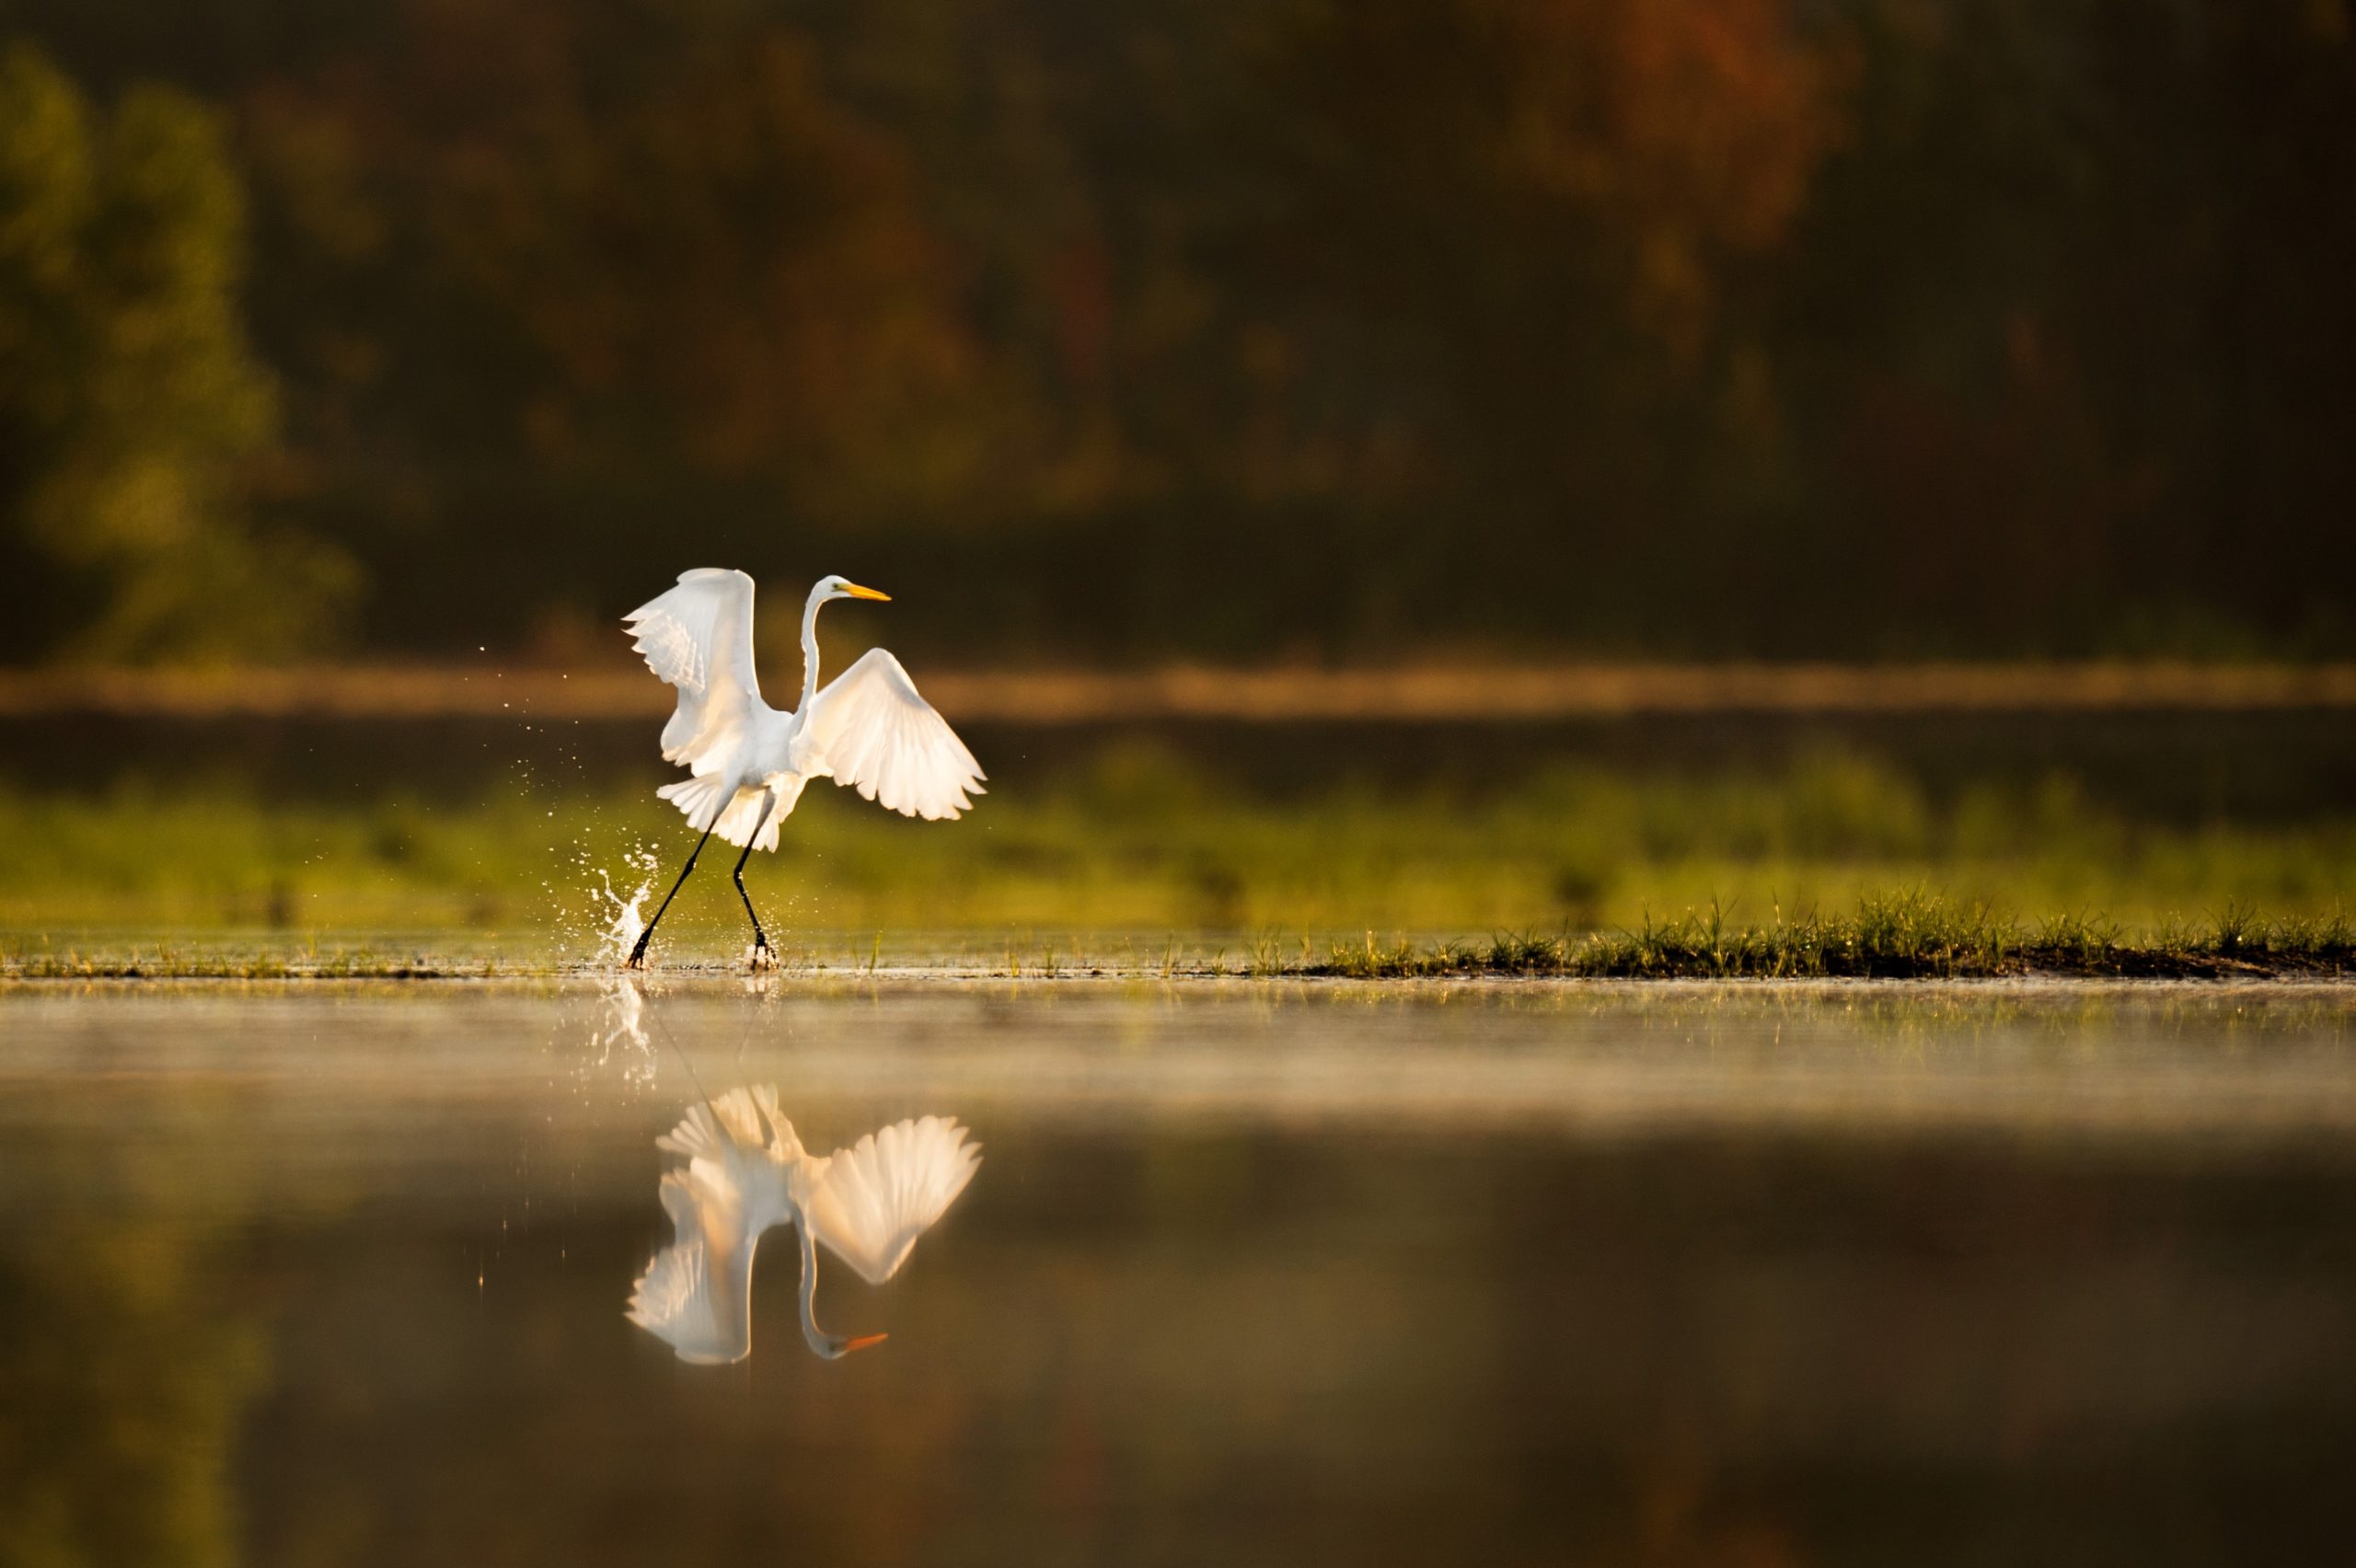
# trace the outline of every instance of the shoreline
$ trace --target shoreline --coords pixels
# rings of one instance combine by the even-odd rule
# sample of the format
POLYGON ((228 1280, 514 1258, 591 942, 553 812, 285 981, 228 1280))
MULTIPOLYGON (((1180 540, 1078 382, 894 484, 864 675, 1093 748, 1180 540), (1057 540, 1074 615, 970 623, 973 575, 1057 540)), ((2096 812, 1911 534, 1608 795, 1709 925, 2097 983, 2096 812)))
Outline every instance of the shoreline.
MULTIPOLYGON (((1270 723, 1529 722, 1671 716, 2346 711, 2356 708, 2356 663, 2224 663, 2165 660, 1867 663, 1437 661, 1386 666, 1167 664, 1132 670, 942 668, 926 674, 927 696, 955 721, 1060 726, 1170 720, 1270 723)), ((392 663, 207 669, 78 667, 0 669, 0 720, 98 717, 199 721, 225 719, 657 721, 670 713, 675 695, 636 665, 607 658, 568 669, 489 656, 461 663, 392 663)))
MULTIPOLYGON (((2100 915, 2055 916, 2032 923, 1919 891, 1862 896, 1852 910, 1737 925, 1719 905, 1618 929, 1496 931, 1484 940, 1445 936, 1337 938, 1269 928, 1252 933, 1163 933, 1158 958, 1131 933, 1078 931, 984 941, 977 931, 941 935, 914 963, 907 934, 894 938, 889 966, 882 930, 861 951, 839 940, 786 940, 757 971, 748 944, 734 960, 667 964, 654 973, 872 978, 884 974, 1013 981, 1070 978, 1224 979, 1382 982, 1484 979, 1506 981, 1997 982, 2012 979, 2181 982, 2356 982, 2356 926, 2347 917, 2271 917, 2231 905, 2199 927, 2177 924, 2134 932, 2100 915)), ((0 980, 306 979, 456 980, 617 974, 613 962, 639 935, 634 922, 566 952, 561 936, 467 953, 463 938, 424 931, 342 940, 211 945, 189 933, 66 945, 0 948, 0 980)))
POLYGON ((2196 973, 2133 973, 2020 968, 1994 974, 1592 974, 1438 971, 1408 974, 1357 975, 1317 968, 1256 974, 1241 968, 1099 966, 1013 972, 976 965, 799 965, 752 972, 739 964, 692 961, 634 974, 590 963, 538 964, 491 961, 416 963, 189 963, 169 968, 136 961, 63 961, 53 965, 0 964, 0 991, 101 986, 124 989, 246 986, 301 990, 341 985, 456 987, 509 986, 699 987, 745 985, 789 989, 1012 986, 1103 987, 1140 984, 1194 988, 1298 986, 1323 990, 1432 991, 1445 989, 1610 992, 1727 990, 1745 993, 1856 994, 2170 992, 2214 996, 2240 990, 2269 995, 2356 993, 2356 970, 2247 964, 2196 973))

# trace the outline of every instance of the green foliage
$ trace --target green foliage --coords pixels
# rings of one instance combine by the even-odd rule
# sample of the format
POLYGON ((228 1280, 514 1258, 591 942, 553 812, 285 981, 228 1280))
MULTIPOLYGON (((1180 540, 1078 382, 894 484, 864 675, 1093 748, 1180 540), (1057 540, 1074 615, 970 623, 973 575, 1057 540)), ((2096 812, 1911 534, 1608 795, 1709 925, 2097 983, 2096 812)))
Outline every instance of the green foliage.
POLYGON ((0 53, 0 447, 9 457, 0 486, 0 526, 18 548, 59 570, 82 601, 77 614, 63 614, 55 594, 8 637, 19 653, 27 627, 76 655, 114 660, 160 655, 263 659, 314 644, 327 629, 349 578, 341 559, 294 538, 260 536, 249 525, 248 496, 276 432, 271 382, 248 348, 237 310, 244 228, 243 197, 217 116, 183 94, 160 87, 136 87, 103 113, 36 50, 18 44, 0 53))
MULTIPOLYGON (((2295 921, 2330 922, 2356 891, 2356 821, 2327 808, 2291 820, 2176 822, 2134 816, 2066 781, 1965 784, 1943 798, 1892 763, 1841 753, 1696 777, 1674 771, 1559 768, 1488 794, 1346 787, 1292 800, 1241 793, 1169 755, 1130 744, 1042 791, 999 790, 957 824, 909 823, 831 789, 805 793, 779 854, 756 857, 747 880, 773 931, 828 944, 851 932, 863 960, 878 930, 897 945, 939 937, 1024 950, 1023 968, 1078 964, 1071 932, 1185 934, 1176 948, 1217 948, 1244 972, 1288 973, 1332 947, 1333 963, 1376 971, 1454 932, 1522 932, 1481 944, 1484 966, 1507 972, 1556 965, 1563 939, 1621 932, 1628 969, 1748 971, 1761 961, 1741 932, 1773 931, 1776 958, 1791 974, 1984 970, 2027 942, 2094 970, 2121 943, 2148 942, 2235 910, 2266 910, 2267 923, 2220 926, 2219 954, 2293 939, 2295 921), (1799 911, 1852 910, 1836 928, 1799 911), (1888 897, 1911 886, 1936 899, 1888 897)), ((166 787, 126 783, 100 795, 0 789, 0 926, 65 951, 95 929, 133 934, 256 928, 344 945, 388 931, 426 933, 422 946, 392 944, 394 959, 415 963, 438 932, 495 935, 502 951, 586 953, 612 913, 600 890, 666 883, 691 839, 674 813, 647 793, 500 790, 455 804, 395 794, 341 801, 267 800, 225 782, 166 787)), ((685 951, 734 951, 743 917, 726 877, 705 867, 665 925, 685 951)))

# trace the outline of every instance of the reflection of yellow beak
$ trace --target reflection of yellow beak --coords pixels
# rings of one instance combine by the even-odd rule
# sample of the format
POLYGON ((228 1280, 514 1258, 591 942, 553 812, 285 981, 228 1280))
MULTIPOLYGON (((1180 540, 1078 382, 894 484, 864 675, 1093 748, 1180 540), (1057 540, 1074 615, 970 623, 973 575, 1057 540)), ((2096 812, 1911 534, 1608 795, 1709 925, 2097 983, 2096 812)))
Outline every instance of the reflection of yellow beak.
POLYGON ((843 1348, 845 1354, 870 1347, 884 1342, 888 1338, 887 1333, 879 1333, 852 1337, 846 1340, 843 1348))
POLYGON ((889 603, 890 595, 876 590, 853 583, 844 582, 842 591, 849 595, 857 598, 889 603))

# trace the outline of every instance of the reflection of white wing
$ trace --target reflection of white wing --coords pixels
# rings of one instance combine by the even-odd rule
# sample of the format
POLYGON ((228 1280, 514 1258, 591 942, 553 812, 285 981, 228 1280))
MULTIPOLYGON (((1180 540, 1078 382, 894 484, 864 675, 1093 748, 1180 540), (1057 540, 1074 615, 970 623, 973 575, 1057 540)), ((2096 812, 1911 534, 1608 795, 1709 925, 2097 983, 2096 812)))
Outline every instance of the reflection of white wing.
POLYGON ((625 1315, 629 1320, 670 1343, 681 1360, 699 1365, 724 1364, 744 1358, 750 1352, 749 1318, 739 1316, 733 1324, 722 1326, 706 1264, 706 1256, 700 1241, 686 1241, 665 1249, 654 1255, 634 1285, 625 1315))
POLYGON ((690 1157, 687 1166, 664 1173, 660 1183, 661 1201, 675 1228, 675 1243, 655 1256, 635 1285, 626 1314, 629 1320, 671 1343, 682 1360, 701 1364, 739 1361, 750 1353, 750 1297, 754 1258, 762 1233, 787 1218, 784 1168, 770 1151, 786 1147, 792 1132, 776 1114, 774 1089, 736 1090, 724 1095, 710 1108, 698 1104, 658 1146, 690 1157))
POLYGON ((976 759, 936 710, 923 699, 896 659, 885 650, 872 649, 814 697, 806 721, 813 743, 814 767, 891 810, 929 820, 956 817, 972 804, 967 795, 982 793, 982 773, 976 759))
POLYGON ((899 1269, 919 1236, 936 1221, 969 1182, 980 1160, 979 1146, 966 1142, 967 1131, 953 1120, 931 1116, 895 1124, 825 1159, 803 1160, 794 1171, 794 1188, 814 1239, 825 1244, 871 1284, 881 1284, 899 1269))
POLYGON ((654 1257, 635 1285, 626 1314, 629 1320, 671 1343, 680 1359, 699 1365, 739 1361, 750 1353, 750 1274, 758 1235, 745 1233, 741 1205, 722 1200, 692 1168, 664 1174, 661 1183, 662 1202, 676 1226, 678 1240, 654 1257))
POLYGON ((748 730, 752 706, 759 698, 753 648, 754 582, 740 571, 699 568, 681 574, 677 586, 624 617, 638 650, 657 676, 678 689, 677 709, 661 735, 664 758, 706 774, 748 730))

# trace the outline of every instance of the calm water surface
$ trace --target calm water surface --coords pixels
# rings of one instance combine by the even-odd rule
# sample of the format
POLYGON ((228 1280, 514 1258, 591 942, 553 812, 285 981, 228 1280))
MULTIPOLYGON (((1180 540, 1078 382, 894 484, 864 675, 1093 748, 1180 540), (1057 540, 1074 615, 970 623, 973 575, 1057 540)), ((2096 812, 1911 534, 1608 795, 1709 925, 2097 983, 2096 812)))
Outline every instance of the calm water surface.
POLYGON ((264 1563, 1858 1562, 2344 1562, 2356 1395, 2356 1001, 2334 991, 1178 987, 1077 984, 840 989, 571 985, 0 991, 0 1562, 264 1563), (691 1366, 622 1312, 641 1271, 676 1238, 657 1185, 687 1160, 654 1143, 707 1095, 766 1085, 813 1153, 913 1116, 957 1117, 984 1147, 978 1172, 880 1286, 822 1251, 814 1310, 829 1332, 890 1338, 834 1362, 804 1347, 795 1232, 776 1228, 757 1254, 744 1360, 691 1366))

